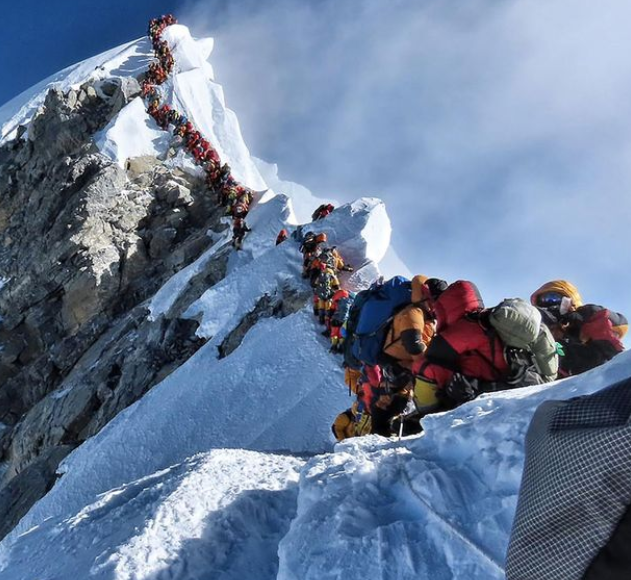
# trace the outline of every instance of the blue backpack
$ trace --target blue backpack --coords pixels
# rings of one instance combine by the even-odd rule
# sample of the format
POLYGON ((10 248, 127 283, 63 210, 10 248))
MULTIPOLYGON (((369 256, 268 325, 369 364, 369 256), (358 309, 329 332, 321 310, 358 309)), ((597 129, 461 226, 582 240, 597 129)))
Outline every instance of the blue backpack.
MULTIPOLYGON (((352 358, 365 364, 374 365, 379 364, 383 345, 388 327, 394 315, 403 307, 411 302, 411 282, 403 277, 397 276, 379 285, 374 285, 361 296, 361 310, 355 313, 356 324, 351 328, 347 328, 347 336, 345 348, 351 352, 352 358)), ((358 299, 351 310, 350 321, 358 299)))
POLYGON ((353 343, 352 339, 360 316, 362 307, 366 301, 370 298, 371 292, 371 288, 357 293, 349 312, 346 323, 346 333, 343 352, 344 356, 344 366, 357 370, 361 369, 363 363, 354 356, 353 351, 353 343))
POLYGON ((348 297, 342 298, 337 302, 337 308, 332 316, 331 321, 337 326, 342 326, 347 320, 356 295, 352 292, 350 292, 348 297))

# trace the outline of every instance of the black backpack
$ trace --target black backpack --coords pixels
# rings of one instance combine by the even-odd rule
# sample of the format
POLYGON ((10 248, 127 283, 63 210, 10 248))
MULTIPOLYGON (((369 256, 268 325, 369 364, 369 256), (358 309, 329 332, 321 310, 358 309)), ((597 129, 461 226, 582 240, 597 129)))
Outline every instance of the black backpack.
POLYGON ((304 237, 300 246, 299 251, 304 254, 305 253, 314 251, 317 244, 316 239, 316 235, 312 232, 308 232, 304 237))

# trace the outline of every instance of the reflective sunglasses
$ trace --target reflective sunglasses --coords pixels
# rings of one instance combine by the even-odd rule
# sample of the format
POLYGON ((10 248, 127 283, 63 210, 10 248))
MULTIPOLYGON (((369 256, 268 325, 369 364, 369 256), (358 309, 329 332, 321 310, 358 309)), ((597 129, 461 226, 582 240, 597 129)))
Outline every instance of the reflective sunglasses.
POLYGON ((565 297, 558 292, 553 291, 549 291, 541 294, 537 297, 536 301, 536 305, 543 308, 547 308, 551 307, 560 306, 562 301, 565 297))

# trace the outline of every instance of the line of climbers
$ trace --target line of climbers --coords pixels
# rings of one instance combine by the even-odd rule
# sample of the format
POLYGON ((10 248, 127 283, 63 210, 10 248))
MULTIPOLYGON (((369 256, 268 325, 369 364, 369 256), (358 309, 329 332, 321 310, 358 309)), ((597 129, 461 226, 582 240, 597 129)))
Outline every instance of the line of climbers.
POLYGON ((161 38, 165 28, 178 22, 171 14, 150 20, 148 31, 157 61, 150 64, 141 85, 141 93, 147 104, 147 112, 162 130, 168 130, 173 126, 173 134, 177 140, 175 144, 182 147, 193 156, 195 164, 204 168, 208 189, 217 196, 217 202, 226 208, 226 215, 232 217, 232 244, 237 250, 241 249, 245 235, 250 229, 245 221, 253 200, 253 191, 237 182, 231 174, 231 167, 226 163, 222 163, 217 150, 211 145, 185 116, 167 104, 162 104, 158 87, 166 82, 174 67, 175 62, 168 43, 161 38))
POLYGON ((479 394, 539 384, 578 374, 602 364, 624 350, 621 340, 627 332, 628 323, 623 315, 594 304, 584 304, 577 290, 571 283, 559 280, 546 283, 533 293, 529 302, 519 298, 507 299, 492 308, 486 308, 475 283, 460 280, 448 285, 445 281, 418 275, 411 280, 400 277, 375 282, 370 288, 357 294, 343 324, 346 340, 343 350, 346 383, 357 398, 352 406, 337 417, 332 427, 337 440, 373 433, 386 436, 418 433, 421 429, 419 421, 426 414, 450 409, 476 398, 479 394))
MULTIPOLYGON (((301 226, 294 232, 293 237, 300 242, 300 251, 303 255, 302 277, 308 279, 313 290, 313 311, 319 322, 326 327, 322 334, 330 338, 331 344, 330 351, 342 353, 345 338, 346 322, 356 294, 342 288, 338 275, 341 271, 354 272, 353 267, 346 263, 335 246, 327 246, 328 239, 326 233, 307 232, 303 235, 301 226)), ((334 211, 335 207, 331 204, 322 204, 312 213, 312 221, 323 219, 334 211)), ((280 244, 289 238, 288 230, 284 228, 277 234, 276 245, 280 244)))
POLYGON ((331 351, 337 351, 341 349, 344 341, 343 324, 354 295, 346 290, 342 289, 338 275, 342 271, 352 272, 353 268, 344 261, 335 246, 327 246, 327 237, 325 233, 308 232, 302 239, 300 250, 303 255, 303 264, 302 277, 308 279, 313 290, 313 311, 320 323, 326 326, 323 334, 331 338, 331 351))
MULTIPOLYGON (((314 291, 313 312, 326 327, 323 334, 330 337, 332 352, 344 353, 345 383, 356 397, 352 407, 338 415, 331 429, 338 440, 372 433, 385 436, 417 433, 421 431, 420 419, 427 414, 452 409, 484 393, 535 385, 578 374, 600 365, 624 350, 621 340, 629 328, 624 315, 594 304, 584 304, 576 287, 567 281, 557 280, 544 284, 531 295, 529 302, 520 298, 506 299, 495 307, 486 308, 477 287, 472 282, 460 280, 450 284, 443 280, 417 275, 410 280, 397 276, 387 281, 381 279, 356 294, 341 287, 338 272, 354 270, 343 261, 335 246, 329 248, 326 234, 309 231, 304 236, 300 227, 291 235, 299 241, 303 260, 302 277, 308 279, 314 291)), ((311 215, 314 222, 335 210, 330 204, 323 204, 311 215)), ((289 238, 289 232, 283 228, 277 236, 276 246, 289 238)))
MULTIPOLYGON (((621 341, 627 330, 627 318, 596 304, 584 304, 575 286, 563 280, 548 282, 532 294, 530 303, 518 298, 505 300, 493 308, 486 308, 474 283, 460 280, 449 285, 443 280, 417 275, 411 281, 398 276, 387 281, 379 280, 369 288, 355 294, 342 288, 337 273, 351 270, 334 247, 327 246, 327 235, 310 232, 303 236, 300 229, 295 232, 303 254, 303 277, 308 278, 314 291, 313 309, 331 342, 331 351, 344 353, 345 380, 356 399, 351 408, 337 416, 332 430, 338 439, 373 433, 384 435, 420 432, 419 419, 428 413, 451 409, 483 393, 537 384, 580 373, 606 362, 624 349, 621 341)), ((233 219, 233 245, 239 250, 249 229, 245 221, 254 193, 233 179, 229 165, 221 163, 218 153, 185 116, 160 101, 158 87, 166 82, 175 65, 168 43, 160 38, 164 29, 178 21, 170 14, 149 22, 149 33, 157 61, 150 64, 142 84, 142 94, 147 103, 147 111, 164 131, 172 126, 175 137, 205 171, 207 185, 233 219)), ((322 204, 312 215, 313 222, 324 218, 334 210, 332 204, 322 204)), ((288 238, 288 230, 281 230, 275 243, 280 244, 288 238)))

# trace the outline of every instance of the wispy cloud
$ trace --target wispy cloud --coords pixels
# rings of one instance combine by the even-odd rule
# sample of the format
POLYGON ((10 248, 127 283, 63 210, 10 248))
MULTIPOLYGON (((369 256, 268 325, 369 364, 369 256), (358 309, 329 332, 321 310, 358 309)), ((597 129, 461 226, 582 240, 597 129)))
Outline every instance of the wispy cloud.
POLYGON ((210 33, 218 39, 213 63, 230 105, 237 113, 254 154, 278 162, 284 176, 339 199, 376 194, 386 201, 395 231, 393 243, 410 269, 448 278, 468 277, 478 282, 489 303, 508 295, 526 295, 548 278, 567 277, 577 284, 588 301, 602 302, 631 313, 625 297, 631 283, 626 216, 631 215, 631 76, 630 4, 615 0, 486 1, 458 3, 443 1, 276 1, 189 4, 187 19, 198 34, 210 33))

